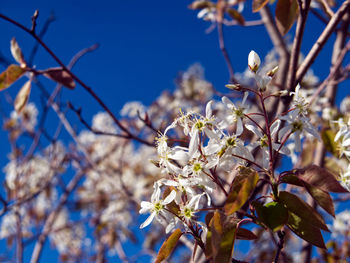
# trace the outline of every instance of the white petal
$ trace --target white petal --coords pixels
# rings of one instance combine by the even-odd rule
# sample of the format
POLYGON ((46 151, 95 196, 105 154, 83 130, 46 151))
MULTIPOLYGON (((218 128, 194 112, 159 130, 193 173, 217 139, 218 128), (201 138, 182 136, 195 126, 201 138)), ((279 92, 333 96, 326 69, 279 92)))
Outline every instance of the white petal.
POLYGON ((173 149, 175 150, 170 154, 169 153, 169 158, 175 160, 180 161, 187 162, 189 158, 189 154, 187 152, 180 150, 173 149))
POLYGON ((263 136, 259 129, 255 126, 250 124, 246 124, 245 127, 249 130, 253 132, 254 134, 260 138, 264 137, 263 136))
POLYGON ((225 105, 227 107, 230 109, 232 109, 236 108, 232 101, 230 100, 225 96, 223 96, 222 99, 222 101, 225 105))
POLYGON ((165 205, 169 204, 170 203, 175 199, 176 195, 176 191, 175 190, 171 190, 173 191, 166 197, 162 203, 165 205))
POLYGON ((271 135, 275 135, 273 134, 277 133, 278 130, 281 122, 282 121, 278 120, 276 121, 271 125, 270 129, 271 135))
POLYGON ((149 225, 153 220, 156 214, 156 212, 152 212, 148 218, 140 225, 140 229, 141 229, 149 225))
POLYGON ((193 135, 192 133, 192 135, 189 146, 189 154, 191 158, 198 149, 199 141, 199 132, 196 128, 193 135))
POLYGON ((301 144, 300 131, 296 131, 293 135, 294 135, 295 143, 295 151, 297 152, 301 152, 301 144))
POLYGON ((242 121, 240 117, 238 117, 237 120, 236 135, 239 136, 242 134, 243 130, 243 126, 242 121))
POLYGON ((213 101, 211 100, 207 103, 206 108, 206 118, 210 119, 212 116, 212 110, 211 108, 213 101))
POLYGON ((141 205, 141 209, 139 211, 140 214, 143 214, 149 211, 153 208, 153 204, 149 202, 145 201, 142 201, 140 205, 141 205))

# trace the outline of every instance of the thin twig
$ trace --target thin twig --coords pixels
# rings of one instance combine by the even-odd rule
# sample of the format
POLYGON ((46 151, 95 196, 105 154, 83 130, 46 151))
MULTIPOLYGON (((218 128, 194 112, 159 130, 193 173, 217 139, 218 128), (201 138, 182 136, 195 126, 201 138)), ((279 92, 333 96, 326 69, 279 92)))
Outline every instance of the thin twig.
POLYGON ((221 22, 219 22, 217 23, 218 35, 220 49, 223 55, 226 62, 229 73, 231 83, 235 83, 234 72, 231 60, 225 46, 223 30, 223 27, 221 22))
POLYGON ((56 55, 42 40, 39 36, 23 25, 12 19, 0 13, 0 18, 1 18, 9 22, 18 27, 32 36, 50 55, 62 68, 65 71, 89 93, 94 99, 111 117, 116 124, 121 130, 127 134, 129 139, 132 139, 146 145, 153 147, 153 143, 145 140, 131 133, 120 121, 113 113, 109 108, 96 93, 79 78, 71 71, 67 67, 56 55))

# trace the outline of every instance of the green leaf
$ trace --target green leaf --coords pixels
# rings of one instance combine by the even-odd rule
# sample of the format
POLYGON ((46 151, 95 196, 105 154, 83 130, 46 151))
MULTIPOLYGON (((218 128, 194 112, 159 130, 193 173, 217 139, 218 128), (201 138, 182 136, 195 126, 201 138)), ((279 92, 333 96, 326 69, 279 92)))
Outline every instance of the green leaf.
POLYGON ((0 74, 0 90, 3 90, 7 88, 11 85, 23 75, 26 70, 23 68, 17 65, 11 64, 5 71, 0 74))
POLYGON ((302 219, 308 221, 309 223, 310 221, 313 226, 324 230, 330 232, 323 219, 319 213, 313 208, 297 196, 288 192, 282 191, 280 191, 278 197, 280 202, 284 204, 288 211, 293 213, 295 214, 302 219))
POLYGON ((157 256, 155 263, 159 263, 168 258, 174 249, 180 237, 181 237, 182 233, 180 229, 176 229, 168 238, 163 244, 160 249, 157 256))
POLYGON ((314 226, 313 227, 313 223, 310 219, 308 220, 300 217, 294 213, 293 212, 289 212, 288 222, 287 226, 297 235, 301 238, 310 243, 320 248, 325 249, 326 249, 320 229, 314 226))
POLYGON ((348 191, 342 187, 340 183, 337 179, 335 175, 324 168, 322 168, 316 165, 311 165, 303 169, 299 169, 295 170, 295 175, 296 175, 301 179, 311 185, 321 189, 327 192, 346 193, 348 193, 348 191))
POLYGON ((288 221, 288 211, 284 206, 284 205, 277 202, 271 202, 264 205, 257 201, 256 201, 252 203, 256 211, 258 216, 258 220, 260 221, 269 228, 273 231, 275 232, 281 229, 288 221))
POLYGON ((44 71, 43 75, 52 80, 70 89, 74 89, 76 85, 73 78, 71 76, 68 72, 61 68, 51 68, 44 71))
POLYGON ((294 23, 297 17, 298 13, 298 5, 296 0, 278 0, 276 7, 275 13, 276 19, 276 24, 278 28, 282 35, 285 35, 290 29, 294 23))
POLYGON ((22 111, 26 104, 29 98, 31 87, 31 82, 29 79, 23 86, 19 92, 18 93, 15 100, 14 105, 15 110, 19 113, 22 111))
POLYGON ((253 12, 257 12, 266 5, 269 1, 270 0, 253 0, 252 6, 252 10, 253 12))
POLYGON ((231 215, 243 206, 246 201, 247 201, 254 190, 259 178, 258 173, 252 169, 246 168, 241 168, 239 175, 235 178, 230 191, 227 198, 224 208, 227 215, 231 215))
POLYGON ((232 8, 227 8, 226 11, 228 14, 232 19, 237 21, 240 25, 244 25, 245 24, 245 20, 241 13, 240 13, 236 10, 232 8))
POLYGON ((214 263, 227 263, 231 262, 233 251, 236 232, 237 221, 231 221, 230 217, 226 217, 226 215, 217 211, 215 211, 214 215, 211 220, 210 225, 211 237, 210 239, 211 241, 212 259, 214 263))

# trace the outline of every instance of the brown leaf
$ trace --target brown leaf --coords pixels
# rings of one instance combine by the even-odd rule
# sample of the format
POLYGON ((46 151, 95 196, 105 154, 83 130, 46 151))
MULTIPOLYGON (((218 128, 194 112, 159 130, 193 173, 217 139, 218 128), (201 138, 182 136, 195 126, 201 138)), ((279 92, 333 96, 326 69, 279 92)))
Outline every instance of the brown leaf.
POLYGON ((180 229, 176 229, 168 238, 163 244, 160 249, 157 256, 155 263, 159 263, 161 262, 170 256, 182 234, 181 230, 180 229))
POLYGON ((76 85, 73 78, 72 78, 68 72, 61 68, 52 68, 45 70, 45 71, 43 75, 52 80, 70 89, 74 89, 76 85))
MULTIPOLYGON (((237 222, 232 222, 232 220, 224 214, 216 210, 212 218, 209 226, 211 234, 210 240, 211 242, 211 250, 213 259, 213 263, 227 263, 231 262, 233 251, 235 238, 236 234, 236 230, 237 222)), ((208 243, 208 237, 207 240, 208 243)))
POLYGON ((13 37, 10 43, 11 44, 10 47, 11 53, 14 59, 19 63, 21 67, 26 67, 26 62, 25 62, 23 54, 20 47, 19 46, 15 38, 13 37))
POLYGON ((269 2, 269 0, 253 0, 252 6, 252 10, 253 12, 257 12, 269 2))
POLYGON ((207 1, 197 0, 199 1, 195 1, 188 6, 188 8, 194 10, 198 10, 210 7, 214 7, 215 5, 211 1, 207 1))
POLYGON ((346 189, 342 187, 340 183, 337 179, 335 175, 324 168, 322 168, 316 165, 311 165, 303 169, 298 169, 295 171, 295 175, 296 175, 301 179, 311 185, 321 189, 327 192, 344 193, 349 193, 346 189))
POLYGON ((242 14, 240 13, 236 10, 232 8, 227 8, 226 11, 228 14, 232 19, 237 21, 240 25, 244 25, 245 24, 245 20, 242 14))
POLYGON ((14 107, 16 111, 16 112, 20 113, 23 109, 27 103, 27 101, 28 101, 31 89, 31 80, 28 80, 23 86, 17 95, 14 103, 14 107))
POLYGON ((234 180, 230 193, 229 193, 224 207, 226 215, 231 215, 243 206, 246 201, 247 201, 254 190, 259 178, 258 173, 252 169, 246 168, 242 168, 238 176, 234 180))
POLYGON ((22 76, 26 70, 23 68, 17 65, 11 64, 5 71, 0 74, 0 90, 3 90, 7 88, 22 76))
POLYGON ((278 28, 282 35, 285 35, 290 29, 294 23, 297 17, 298 13, 298 5, 296 0, 278 0, 276 7, 275 13, 276 19, 276 24, 278 28))

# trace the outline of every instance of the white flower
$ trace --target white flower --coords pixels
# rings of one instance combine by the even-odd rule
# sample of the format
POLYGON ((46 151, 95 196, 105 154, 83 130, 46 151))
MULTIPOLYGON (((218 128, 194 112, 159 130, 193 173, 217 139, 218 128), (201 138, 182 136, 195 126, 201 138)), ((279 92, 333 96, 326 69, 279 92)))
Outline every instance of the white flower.
POLYGON ((259 91, 264 91, 266 90, 269 83, 271 82, 272 78, 269 76, 263 75, 261 76, 260 74, 256 74, 255 77, 256 83, 258 87, 259 91))
MULTIPOLYGON (((266 134, 262 134, 262 133, 257 127, 253 125, 248 124, 247 123, 246 128, 254 133, 259 139, 258 141, 250 144, 250 146, 253 150, 256 147, 260 146, 262 150, 263 157, 262 158, 263 162, 263 166, 264 168, 268 168, 269 163, 270 159, 268 143, 268 138, 266 134)), ((272 148, 276 151, 278 151, 284 154, 289 155, 290 153, 289 149, 287 147, 283 146, 282 146, 278 143, 272 142, 272 148)), ((270 130, 271 137, 273 138, 274 136, 277 132, 279 128, 281 122, 282 121, 278 120, 271 125, 270 130)))
POLYGON ((304 116, 307 114, 308 102, 307 102, 299 84, 298 84, 295 90, 295 92, 291 92, 290 95, 294 95, 293 97, 293 101, 292 103, 299 115, 303 115, 304 116))
POLYGON ((248 56, 248 65, 251 71, 253 71, 255 74, 259 68, 259 67, 261 63, 260 57, 259 56, 256 52, 252 50, 252 52, 251 50, 248 56))
POLYGON ((226 128, 227 124, 231 124, 235 122, 237 123, 236 134, 238 136, 242 134, 243 130, 243 124, 242 119, 246 118, 244 117, 245 114, 249 107, 249 105, 247 102, 248 92, 245 92, 244 95, 243 99, 241 103, 236 103, 236 105, 232 102, 226 97, 222 97, 222 101, 227 108, 231 110, 231 114, 228 115, 226 119, 222 124, 222 128, 226 128))
POLYGON ((182 206, 180 206, 180 216, 182 216, 185 220, 187 222, 193 221, 194 219, 195 213, 198 211, 199 207, 200 199, 203 195, 204 194, 193 195, 189 202, 188 203, 182 206))
POLYGON ((217 137, 215 133, 212 129, 212 125, 214 124, 215 120, 214 116, 212 115, 212 111, 211 106, 213 102, 214 101, 210 101, 207 103, 206 110, 206 116, 197 120, 196 121, 193 125, 191 130, 190 133, 191 139, 189 145, 189 154, 191 157, 195 156, 195 155, 198 150, 200 142, 200 133, 204 132, 209 138, 217 137))
POLYGON ((166 218, 168 218, 171 216, 168 211, 164 209, 166 205, 170 203, 175 199, 176 193, 174 190, 163 200, 160 199, 161 191, 158 183, 156 182, 154 185, 154 191, 151 197, 151 202, 143 201, 141 203, 141 208, 139 212, 141 214, 143 214, 147 212, 151 212, 151 214, 140 227, 141 229, 149 225, 156 216, 162 216, 166 218))
POLYGON ((304 131, 305 131, 313 136, 319 140, 320 140, 320 136, 317 131, 311 124, 308 118, 303 116, 298 116, 298 112, 297 111, 293 111, 288 114, 288 115, 280 117, 281 120, 284 120, 288 123, 285 127, 280 130, 278 135, 280 142, 287 134, 291 133, 291 137, 293 137, 296 145, 295 150, 298 152, 302 151, 301 150, 301 136, 304 131))

